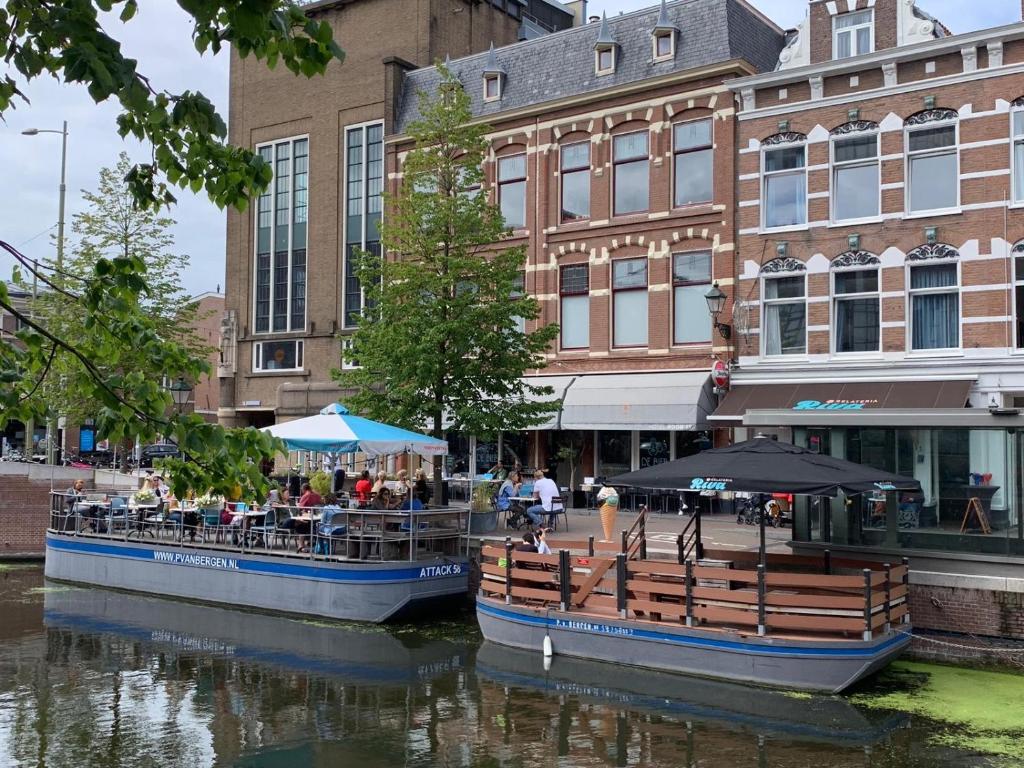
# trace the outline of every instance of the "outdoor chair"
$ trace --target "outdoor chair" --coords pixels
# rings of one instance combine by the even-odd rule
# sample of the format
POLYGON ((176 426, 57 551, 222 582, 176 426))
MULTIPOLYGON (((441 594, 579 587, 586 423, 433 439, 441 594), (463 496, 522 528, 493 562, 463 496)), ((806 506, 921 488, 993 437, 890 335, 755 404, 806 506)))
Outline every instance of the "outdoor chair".
POLYGON ((270 509, 265 515, 259 524, 254 524, 249 528, 249 532, 252 537, 253 543, 257 537, 262 541, 264 548, 268 549, 272 548, 273 539, 281 535, 281 531, 278 529, 276 521, 276 510, 270 509))
POLYGON ((335 555, 336 540, 346 537, 348 532, 347 517, 347 512, 343 510, 328 513, 323 520, 317 527, 317 540, 315 550, 317 554, 335 555))
POLYGON ((552 511, 541 513, 547 516, 549 524, 553 530, 557 530, 557 520, 560 515, 563 519, 565 524, 565 531, 569 530, 567 515, 567 500, 565 496, 552 498, 552 511))
POLYGON ((127 499, 124 497, 110 497, 110 504, 108 522, 108 532, 113 533, 119 528, 124 531, 127 526, 127 499))
POLYGON ((201 539, 204 544, 208 541, 208 536, 213 535, 215 544, 221 541, 223 532, 221 522, 221 507, 201 510, 201 539))

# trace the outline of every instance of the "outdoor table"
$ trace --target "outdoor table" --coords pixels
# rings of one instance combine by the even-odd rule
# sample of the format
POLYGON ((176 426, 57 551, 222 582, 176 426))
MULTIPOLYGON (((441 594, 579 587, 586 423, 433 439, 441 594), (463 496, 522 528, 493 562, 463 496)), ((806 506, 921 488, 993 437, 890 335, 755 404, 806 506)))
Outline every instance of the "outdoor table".
MULTIPOLYGON (((159 502, 129 505, 128 509, 129 513, 134 513, 136 520, 136 526, 135 531, 140 537, 145 533, 146 513, 150 512, 154 512, 159 509, 159 502)), ((155 537, 152 531, 150 531, 151 536, 155 537)), ((130 532, 126 536, 130 538, 131 534, 130 532)))

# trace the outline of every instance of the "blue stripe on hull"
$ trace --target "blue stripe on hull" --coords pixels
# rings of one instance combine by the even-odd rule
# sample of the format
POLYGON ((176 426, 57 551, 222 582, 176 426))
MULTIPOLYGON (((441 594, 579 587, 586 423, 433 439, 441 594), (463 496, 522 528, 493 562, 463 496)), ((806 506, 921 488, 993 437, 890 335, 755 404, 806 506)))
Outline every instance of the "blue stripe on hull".
POLYGON ((882 655, 898 646, 908 644, 910 636, 897 635, 885 641, 861 647, 834 648, 778 645, 771 643, 749 643, 663 632, 653 630, 609 624, 583 616, 565 619, 519 613, 495 607, 478 599, 477 611, 493 618, 538 626, 549 627, 564 631, 581 631, 589 634, 668 643, 684 646, 768 656, 807 657, 838 659, 868 659, 882 655))
POLYGON ((344 583, 349 582, 393 583, 450 578, 466 578, 468 563, 462 558, 452 558, 440 565, 434 563, 398 568, 383 568, 361 564, 337 563, 314 565, 246 559, 224 551, 157 548, 135 545, 104 544, 80 539, 68 539, 47 536, 47 548, 78 554, 128 558, 151 562, 155 564, 186 566, 224 571, 288 577, 344 583), (222 561, 233 565, 204 565, 190 561, 194 557, 222 561), (182 555, 187 559, 177 562, 159 557, 182 555), (439 569, 450 568, 450 572, 435 572, 439 569))

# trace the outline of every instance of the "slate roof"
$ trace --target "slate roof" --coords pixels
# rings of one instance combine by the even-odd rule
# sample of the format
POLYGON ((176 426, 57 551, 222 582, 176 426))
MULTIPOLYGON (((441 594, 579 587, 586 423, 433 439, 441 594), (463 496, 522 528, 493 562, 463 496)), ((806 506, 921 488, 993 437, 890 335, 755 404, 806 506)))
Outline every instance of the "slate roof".
MULTIPOLYGON (((680 0, 666 5, 667 18, 679 29, 674 60, 653 63, 651 33, 659 20, 660 6, 609 18, 608 24, 618 46, 615 73, 598 77, 595 73, 594 45, 598 38, 600 25, 595 22, 495 49, 497 62, 507 72, 500 101, 483 101, 483 73, 489 54, 485 52, 450 61, 449 68, 460 79, 471 99, 474 116, 484 116, 635 83, 655 77, 735 59, 743 59, 759 72, 772 72, 785 42, 785 33, 742 0, 680 0)), ((407 72, 393 130, 400 135, 418 115, 418 92, 435 92, 441 77, 434 66, 407 72)))

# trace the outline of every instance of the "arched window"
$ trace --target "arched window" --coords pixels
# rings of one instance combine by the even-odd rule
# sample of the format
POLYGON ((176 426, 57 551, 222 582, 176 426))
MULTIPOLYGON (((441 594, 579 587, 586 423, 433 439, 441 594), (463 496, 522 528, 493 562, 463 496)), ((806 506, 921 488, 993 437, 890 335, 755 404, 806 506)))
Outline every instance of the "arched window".
POLYGON ((807 225, 807 182, 806 135, 798 133, 786 132, 773 135, 762 142, 762 225, 764 229, 775 229, 807 225))
POLYGON ((793 258, 780 258, 767 262, 761 270, 762 322, 761 321, 762 354, 766 356, 805 355, 807 351, 806 269, 803 263, 793 258))
POLYGON ((905 121, 906 161, 906 211, 911 214, 953 212, 959 209, 960 201, 958 129, 958 113, 950 109, 929 109, 911 116, 905 121))
POLYGON ((950 245, 935 243, 920 246, 907 253, 908 287, 908 329, 911 351, 951 350, 960 348, 960 280, 958 251, 950 245))
POLYGON ((878 257, 865 251, 848 251, 835 258, 831 266, 833 306, 832 311, 834 332, 833 351, 837 354, 875 353, 880 351, 880 263, 878 257))
POLYGON ((852 121, 839 126, 831 132, 830 142, 832 169, 831 217, 834 222, 854 222, 878 218, 880 211, 880 196, 879 127, 877 123, 866 121, 852 121))

